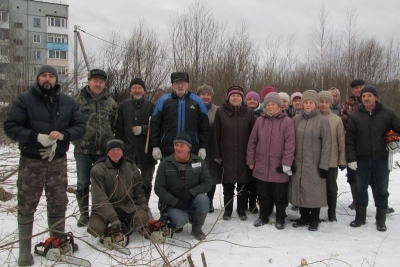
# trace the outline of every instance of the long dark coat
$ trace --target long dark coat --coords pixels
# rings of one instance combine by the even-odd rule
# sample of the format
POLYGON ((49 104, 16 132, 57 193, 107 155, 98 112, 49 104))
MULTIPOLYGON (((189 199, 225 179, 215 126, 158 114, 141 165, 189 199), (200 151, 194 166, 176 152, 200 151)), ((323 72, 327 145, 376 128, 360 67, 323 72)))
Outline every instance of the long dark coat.
POLYGON ((253 110, 244 105, 238 108, 233 107, 228 103, 226 102, 217 110, 214 123, 215 158, 222 159, 223 173, 223 183, 248 183, 252 181, 252 174, 246 163, 246 158, 247 144, 254 124, 256 119, 253 113, 253 110))

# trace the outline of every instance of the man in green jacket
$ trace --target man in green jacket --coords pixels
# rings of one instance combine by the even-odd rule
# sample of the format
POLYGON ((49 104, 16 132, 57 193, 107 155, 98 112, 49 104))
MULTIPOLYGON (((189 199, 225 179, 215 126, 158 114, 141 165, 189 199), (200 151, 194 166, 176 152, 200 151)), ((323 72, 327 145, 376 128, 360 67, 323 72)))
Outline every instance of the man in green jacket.
POLYGON ((154 190, 156 194, 165 205, 176 233, 182 231, 184 225, 188 222, 190 217, 192 224, 192 234, 196 239, 201 240, 205 239, 205 235, 202 231, 202 227, 206 218, 209 208, 209 199, 206 194, 211 188, 211 179, 206 165, 203 159, 196 155, 190 152, 192 145, 190 136, 186 132, 181 132, 175 138, 173 142, 174 146, 174 153, 163 160, 159 165, 156 177, 154 190))

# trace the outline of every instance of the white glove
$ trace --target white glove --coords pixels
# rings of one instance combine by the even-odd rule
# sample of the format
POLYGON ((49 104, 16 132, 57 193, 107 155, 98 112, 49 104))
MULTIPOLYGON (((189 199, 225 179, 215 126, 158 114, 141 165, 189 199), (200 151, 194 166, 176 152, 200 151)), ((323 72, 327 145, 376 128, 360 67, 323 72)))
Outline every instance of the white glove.
POLYGON ((291 167, 289 166, 282 165, 282 169, 284 173, 288 174, 290 177, 292 174, 291 167))
POLYGON ((219 159, 214 159, 218 164, 222 164, 222 159, 218 158, 219 159))
POLYGON ((132 129, 133 134, 136 135, 140 135, 142 132, 142 126, 133 126, 132 129))
POLYGON ((154 147, 152 151, 152 155, 154 159, 154 160, 158 160, 162 158, 162 154, 160 148, 158 147, 154 147))
POLYGON ((357 167, 357 161, 352 162, 348 163, 348 167, 353 170, 356 171, 357 167))
POLYGON ((57 143, 56 143, 51 146, 51 150, 50 152, 48 161, 51 162, 53 159, 54 158, 57 146, 57 143))
POLYGON ((56 143, 56 140, 54 140, 50 139, 49 135, 43 134, 38 134, 37 141, 44 147, 48 147, 56 143))
POLYGON ((204 148, 200 148, 198 152, 198 156, 202 159, 204 160, 206 157, 206 150, 204 148))
POLYGON ((57 146, 57 142, 50 147, 48 147, 44 149, 40 149, 40 154, 42 157, 42 159, 48 158, 48 161, 51 162, 55 155, 55 153, 57 146))

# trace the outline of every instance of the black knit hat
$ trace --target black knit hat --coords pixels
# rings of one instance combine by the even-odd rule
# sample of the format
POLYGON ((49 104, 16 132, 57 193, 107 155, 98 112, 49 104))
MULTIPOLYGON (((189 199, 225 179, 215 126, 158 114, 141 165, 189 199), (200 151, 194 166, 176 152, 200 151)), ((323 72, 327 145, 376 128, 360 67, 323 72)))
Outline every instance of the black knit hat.
POLYGON ((175 72, 171 74, 171 83, 175 83, 174 82, 182 80, 188 82, 189 84, 189 74, 186 72, 175 72))
POLYGON ((90 70, 90 71, 88 75, 88 80, 90 80, 92 78, 100 78, 106 81, 107 79, 107 75, 105 71, 100 69, 94 69, 90 70))
POLYGON ((189 135, 185 132, 182 132, 178 134, 175 138, 173 142, 174 144, 177 143, 184 143, 190 147, 191 148, 192 146, 191 139, 189 135))
POLYGON ((350 84, 351 89, 352 88, 359 85, 364 85, 365 83, 365 81, 360 79, 355 79, 357 80, 353 80, 350 84))
POLYGON ((106 145, 106 153, 107 153, 113 148, 119 148, 123 150, 124 150, 124 142, 121 140, 117 139, 113 139, 109 141, 108 141, 106 145))
POLYGON ((37 81, 38 81, 39 76, 44 73, 47 72, 53 74, 56 78, 56 84, 58 81, 58 75, 57 70, 53 67, 49 65, 45 65, 41 67, 38 72, 37 77, 37 81))
POLYGON ((146 89, 145 84, 143 80, 140 78, 137 77, 135 78, 130 82, 129 89, 134 85, 137 84, 142 86, 145 91, 146 89))
POLYGON ((364 87, 361 91, 360 96, 362 96, 362 94, 367 92, 371 93, 376 97, 378 98, 379 97, 376 88, 370 85, 368 85, 364 87))
POLYGON ((244 92, 243 88, 242 88, 239 86, 230 86, 232 87, 228 88, 227 93, 227 97, 229 100, 230 95, 235 94, 233 93, 239 94, 242 98, 244 101, 244 92))

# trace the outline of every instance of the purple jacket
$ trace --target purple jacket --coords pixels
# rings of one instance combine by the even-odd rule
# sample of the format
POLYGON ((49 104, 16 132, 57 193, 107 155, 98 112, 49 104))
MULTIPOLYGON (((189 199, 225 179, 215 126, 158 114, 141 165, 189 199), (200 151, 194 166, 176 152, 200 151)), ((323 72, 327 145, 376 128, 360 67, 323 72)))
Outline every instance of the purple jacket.
POLYGON ((292 166, 294 158, 295 148, 295 132, 294 123, 292 119, 288 117, 286 113, 283 111, 271 116, 270 116, 265 113, 258 118, 252 130, 248 143, 246 161, 248 165, 254 165, 253 173, 253 177, 263 181, 278 183, 284 183, 289 181, 289 176, 285 173, 277 173, 276 168, 282 165, 288 166, 292 166))

